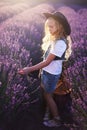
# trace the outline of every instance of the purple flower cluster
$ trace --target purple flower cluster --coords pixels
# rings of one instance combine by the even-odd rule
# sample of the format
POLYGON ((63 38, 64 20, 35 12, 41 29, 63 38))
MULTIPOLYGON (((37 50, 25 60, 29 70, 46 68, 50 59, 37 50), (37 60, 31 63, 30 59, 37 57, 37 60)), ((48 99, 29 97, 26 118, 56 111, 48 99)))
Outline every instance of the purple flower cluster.
POLYGON ((87 53, 87 26, 85 14, 87 13, 87 9, 82 9, 77 12, 74 11, 72 14, 72 10, 68 12, 66 8, 66 15, 70 22, 72 30, 71 36, 72 38, 72 54, 67 64, 67 67, 65 71, 67 79, 69 80, 73 90, 72 92, 73 102, 73 106, 75 112, 75 109, 78 114, 77 114, 80 119, 85 121, 87 118, 87 53))
MULTIPOLYGON (((0 39, 0 94, 0 113, 3 115, 7 115, 10 114, 10 116, 6 116, 9 117, 13 114, 11 114, 10 113, 15 111, 16 113, 28 108, 40 100, 40 83, 38 77, 38 71, 36 71, 30 75, 22 76, 18 75, 17 73, 18 69, 20 69, 26 66, 30 66, 37 63, 41 61, 42 57, 42 51, 40 46, 42 42, 43 30, 43 15, 40 14, 39 9, 43 12, 48 10, 52 10, 52 6, 43 4, 41 6, 35 7, 31 9, 27 9, 27 5, 22 8, 22 4, 18 4, 21 6, 18 6, 14 5, 12 9, 13 9, 13 11, 9 10, 12 8, 8 8, 8 10, 10 11, 8 16, 7 11, 5 11, 5 15, 2 17, 0 25, 0 34, 1 32, 0 39), (13 13, 14 17, 11 17, 11 13, 13 13), (23 12, 24 8, 26 10, 23 12), (45 9, 42 8, 45 7, 45 9)), ((4 13, 4 9, 6 10, 7 8, 7 7, 3 6, 2 9, 3 7, 1 14, 0 12, 1 16, 3 11, 4 13)))

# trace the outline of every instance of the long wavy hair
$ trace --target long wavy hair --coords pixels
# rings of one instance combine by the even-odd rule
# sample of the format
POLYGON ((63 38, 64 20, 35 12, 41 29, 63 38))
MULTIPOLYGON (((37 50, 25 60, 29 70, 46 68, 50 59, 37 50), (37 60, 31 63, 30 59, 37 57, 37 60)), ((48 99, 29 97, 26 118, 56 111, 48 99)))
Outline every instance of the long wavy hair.
POLYGON ((65 57, 67 60, 70 56, 72 51, 71 46, 72 41, 70 36, 67 36, 61 23, 60 23, 54 19, 50 17, 49 19, 53 19, 55 23, 56 28, 58 28, 58 29, 55 34, 56 35, 52 35, 50 34, 47 22, 47 20, 46 20, 44 28, 45 29, 44 32, 45 30, 45 35, 43 39, 42 40, 43 42, 42 47, 41 45, 43 51, 47 51, 48 48, 51 42, 53 42, 54 46, 57 40, 62 38, 66 39, 67 49, 66 50, 65 57))

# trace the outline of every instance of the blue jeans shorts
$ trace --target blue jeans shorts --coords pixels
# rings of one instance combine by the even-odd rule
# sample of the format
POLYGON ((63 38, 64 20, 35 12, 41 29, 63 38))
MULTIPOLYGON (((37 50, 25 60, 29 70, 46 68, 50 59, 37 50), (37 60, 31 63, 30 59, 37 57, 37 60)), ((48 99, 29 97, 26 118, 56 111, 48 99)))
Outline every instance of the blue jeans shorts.
POLYGON ((56 88, 56 85, 60 77, 60 74, 56 75, 51 74, 43 70, 41 74, 41 81, 44 87, 45 92, 49 93, 53 93, 56 88))

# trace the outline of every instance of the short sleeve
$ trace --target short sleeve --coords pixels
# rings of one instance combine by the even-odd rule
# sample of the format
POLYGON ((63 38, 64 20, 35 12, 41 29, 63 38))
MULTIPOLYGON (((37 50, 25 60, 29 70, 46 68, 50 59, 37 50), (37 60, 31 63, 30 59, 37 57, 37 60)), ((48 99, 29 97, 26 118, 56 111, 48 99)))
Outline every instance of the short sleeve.
POLYGON ((51 49, 50 53, 54 54, 55 56, 62 57, 62 56, 66 49, 66 44, 64 40, 58 40, 55 44, 53 48, 51 49))

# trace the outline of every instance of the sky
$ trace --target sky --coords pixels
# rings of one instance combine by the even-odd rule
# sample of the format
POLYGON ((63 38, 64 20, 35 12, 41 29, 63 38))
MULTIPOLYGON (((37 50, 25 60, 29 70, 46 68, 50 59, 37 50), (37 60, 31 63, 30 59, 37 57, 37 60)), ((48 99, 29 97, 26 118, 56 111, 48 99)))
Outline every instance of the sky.
MULTIPOLYGON (((0 2, 7 2, 8 3, 8 2, 12 4, 17 4, 17 3, 20 3, 23 2, 23 3, 26 3, 30 5, 31 4, 31 6, 35 6, 42 3, 52 3, 53 4, 54 3, 54 4, 56 3, 60 5, 66 5, 66 6, 69 6, 73 8, 74 7, 75 8, 75 6, 77 6, 78 5, 78 8, 81 8, 84 7, 87 8, 87 0, 0 0, 0 2)), ((77 8, 77 7, 76 7, 77 8)))
POLYGON ((25 1, 30 2, 40 3, 43 2, 58 2, 65 3, 78 4, 86 4, 87 6, 87 0, 2 0, 4 1, 0 0, 0 2, 6 1, 17 2, 27 2, 25 1))
MULTIPOLYGON (((70 3, 73 4, 71 3, 75 4, 73 3, 80 4, 87 4, 87 0, 45 0, 46 1, 59 2, 66 3, 70 3)), ((43 0, 43 1, 44 1, 44 0, 43 0)))

